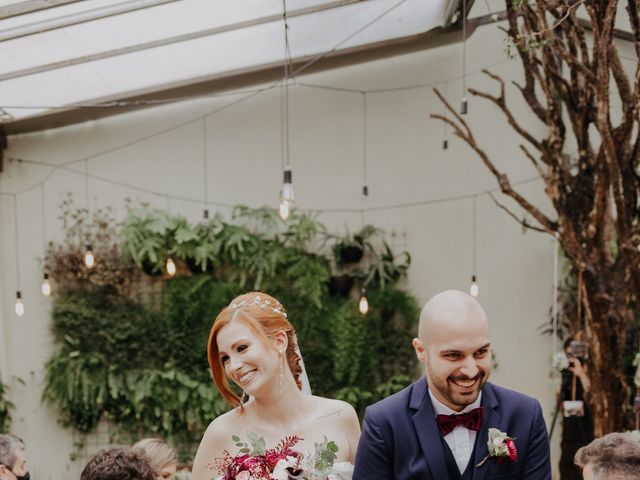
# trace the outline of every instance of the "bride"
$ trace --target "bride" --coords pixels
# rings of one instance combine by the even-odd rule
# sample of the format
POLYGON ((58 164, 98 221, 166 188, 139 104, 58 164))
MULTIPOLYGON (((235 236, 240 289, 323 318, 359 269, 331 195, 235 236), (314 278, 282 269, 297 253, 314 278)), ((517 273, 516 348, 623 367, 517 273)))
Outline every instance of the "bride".
POLYGON ((232 435, 247 439, 247 431, 264 438, 267 448, 275 447, 285 436, 295 435, 301 438, 294 448, 301 452, 314 451, 314 443, 321 443, 325 437, 338 445, 336 462, 354 462, 360 430, 358 418, 353 408, 345 402, 311 395, 302 391, 302 377, 306 378, 299 353, 295 332, 282 305, 272 297, 263 293, 253 292, 236 297, 217 317, 210 332, 208 344, 208 358, 214 382, 221 395, 235 408, 213 420, 207 429, 199 446, 193 465, 192 480, 209 480, 217 475, 210 467, 214 460, 222 458, 225 450, 234 455, 238 452, 232 435), (243 391, 240 399, 230 388, 229 379, 243 391))

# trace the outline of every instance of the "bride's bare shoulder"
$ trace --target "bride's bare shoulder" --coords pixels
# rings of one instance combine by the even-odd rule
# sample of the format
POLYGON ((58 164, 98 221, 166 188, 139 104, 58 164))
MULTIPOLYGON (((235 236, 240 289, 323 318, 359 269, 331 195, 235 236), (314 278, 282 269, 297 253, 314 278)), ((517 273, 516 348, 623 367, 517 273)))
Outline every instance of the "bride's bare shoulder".
POLYGON ((332 417, 344 419, 346 422, 358 417, 353 407, 348 403, 341 400, 313 396, 316 407, 317 417, 319 419, 327 419, 332 417))
POLYGON ((236 434, 235 428, 240 418, 238 409, 234 409, 219 416, 212 421, 207 428, 204 434, 200 444, 194 461, 192 473, 192 480, 210 480, 213 472, 212 467, 215 461, 223 456, 225 450, 230 451, 233 447, 232 435, 236 434))
POLYGON ((210 423, 205 432, 204 437, 218 442, 229 443, 231 435, 235 435, 243 421, 243 417, 238 408, 235 408, 217 417, 212 421, 210 423))

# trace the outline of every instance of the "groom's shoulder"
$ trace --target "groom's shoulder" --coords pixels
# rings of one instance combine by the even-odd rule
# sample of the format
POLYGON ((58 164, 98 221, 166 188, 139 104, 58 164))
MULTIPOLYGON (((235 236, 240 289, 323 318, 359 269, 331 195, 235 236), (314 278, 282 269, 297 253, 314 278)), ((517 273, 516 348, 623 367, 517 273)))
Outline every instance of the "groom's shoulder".
POLYGON ((385 417, 393 417, 399 413, 397 412, 404 412, 408 407, 412 395, 415 388, 426 388, 420 384, 424 383, 424 379, 421 379, 409 385, 400 391, 385 398, 367 407, 366 411, 366 415, 370 417, 382 418, 385 417))
POLYGON ((485 387, 485 391, 490 392, 494 395, 499 404, 518 410, 523 410, 528 411, 536 408, 540 405, 538 400, 533 397, 517 391, 513 390, 488 382, 485 387))

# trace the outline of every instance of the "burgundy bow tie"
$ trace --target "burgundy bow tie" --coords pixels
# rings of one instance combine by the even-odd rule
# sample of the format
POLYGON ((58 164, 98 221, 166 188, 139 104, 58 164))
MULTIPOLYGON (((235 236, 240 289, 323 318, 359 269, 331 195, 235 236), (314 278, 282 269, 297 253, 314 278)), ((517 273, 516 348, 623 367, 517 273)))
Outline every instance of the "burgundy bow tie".
POLYGON ((443 415, 437 415, 436 419, 439 428, 442 435, 445 436, 455 429, 457 426, 461 425, 470 430, 479 431, 482 423, 483 413, 482 406, 463 414, 443 415))

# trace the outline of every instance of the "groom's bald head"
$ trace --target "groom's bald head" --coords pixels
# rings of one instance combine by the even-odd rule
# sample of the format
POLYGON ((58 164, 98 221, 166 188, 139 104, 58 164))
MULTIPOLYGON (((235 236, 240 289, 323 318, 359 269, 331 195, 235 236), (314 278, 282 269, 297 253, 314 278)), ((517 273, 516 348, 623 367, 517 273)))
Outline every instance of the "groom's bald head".
POLYGON ((483 386, 489 378, 491 367, 491 356, 487 317, 483 309, 476 299, 460 291, 449 290, 436 295, 425 305, 420 314, 418 338, 414 338, 412 343, 418 359, 424 366, 430 392, 441 402, 456 411, 460 411, 477 400, 483 386))
POLYGON ((478 329, 484 329, 488 333, 488 320, 483 308, 475 298, 463 292, 455 290, 448 290, 440 293, 431 298, 420 312, 418 336, 424 343, 429 343, 430 339, 438 338, 444 334, 454 335, 459 330, 468 331, 478 329))

